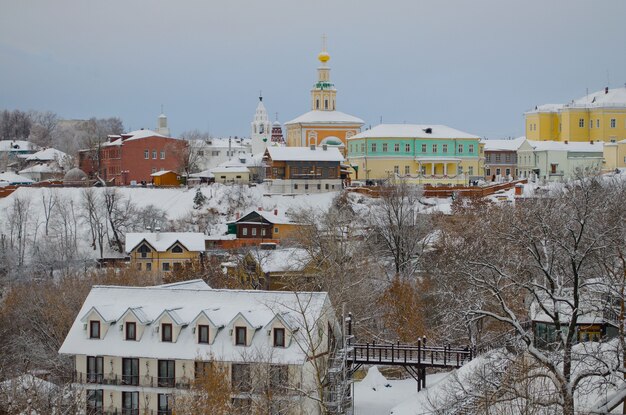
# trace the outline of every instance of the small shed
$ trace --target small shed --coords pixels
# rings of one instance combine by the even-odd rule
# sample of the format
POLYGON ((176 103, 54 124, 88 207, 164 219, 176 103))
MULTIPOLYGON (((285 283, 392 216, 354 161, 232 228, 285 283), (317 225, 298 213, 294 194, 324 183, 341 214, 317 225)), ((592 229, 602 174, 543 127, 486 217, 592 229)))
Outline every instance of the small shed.
POLYGON ((182 183, 180 175, 172 171, 168 170, 166 171, 161 171, 151 174, 152 180, 153 185, 158 187, 173 186, 178 186, 182 183))

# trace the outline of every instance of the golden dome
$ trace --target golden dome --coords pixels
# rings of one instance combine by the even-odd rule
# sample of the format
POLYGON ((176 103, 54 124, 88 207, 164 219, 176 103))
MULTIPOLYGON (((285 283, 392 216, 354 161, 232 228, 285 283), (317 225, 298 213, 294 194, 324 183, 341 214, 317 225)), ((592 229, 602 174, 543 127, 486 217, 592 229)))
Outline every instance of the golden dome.
POLYGON ((330 55, 325 51, 323 51, 318 54, 318 60, 322 62, 322 63, 326 63, 330 58, 330 55))

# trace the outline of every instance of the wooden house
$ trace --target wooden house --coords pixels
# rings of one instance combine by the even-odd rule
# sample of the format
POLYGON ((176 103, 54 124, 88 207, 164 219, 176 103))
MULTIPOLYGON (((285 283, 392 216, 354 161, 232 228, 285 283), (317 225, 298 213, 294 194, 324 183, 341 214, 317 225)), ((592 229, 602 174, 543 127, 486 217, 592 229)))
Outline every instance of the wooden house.
POLYGON ((233 222, 228 223, 228 234, 235 234, 238 239, 255 239, 261 242, 278 242, 282 240, 293 238, 298 231, 303 225, 292 221, 288 216, 279 213, 278 209, 274 209, 272 212, 264 211, 260 207, 259 210, 250 212, 244 215, 233 222))
POLYGON ((178 186, 182 183, 180 175, 173 171, 169 170, 165 170, 150 174, 151 176, 153 185, 159 187, 178 186))
POLYGON ((184 233, 162 232, 164 233, 158 232, 130 233, 126 233, 126 253, 130 256, 131 264, 139 270, 154 272, 168 272, 182 267, 185 263, 202 259, 205 248, 205 235, 202 233, 196 233, 188 232, 184 233))

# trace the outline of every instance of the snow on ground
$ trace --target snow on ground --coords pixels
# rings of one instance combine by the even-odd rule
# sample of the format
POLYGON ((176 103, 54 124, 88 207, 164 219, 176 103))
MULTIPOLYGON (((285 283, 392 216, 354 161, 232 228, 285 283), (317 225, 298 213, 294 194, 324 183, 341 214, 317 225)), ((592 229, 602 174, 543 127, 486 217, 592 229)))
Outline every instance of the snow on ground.
MULTIPOLYGON (((405 402, 408 402, 409 406, 413 406, 419 394, 424 395, 426 391, 424 390, 418 394, 416 381, 412 378, 397 380, 388 380, 381 374, 376 366, 372 366, 369 370, 365 378, 361 381, 354 384, 354 415, 376 415, 391 414, 394 407, 401 405, 405 402)), ((427 388, 434 388, 440 381, 448 376, 449 372, 427 375, 426 382, 427 388)), ((412 414, 421 413, 419 412, 406 412, 412 414)))

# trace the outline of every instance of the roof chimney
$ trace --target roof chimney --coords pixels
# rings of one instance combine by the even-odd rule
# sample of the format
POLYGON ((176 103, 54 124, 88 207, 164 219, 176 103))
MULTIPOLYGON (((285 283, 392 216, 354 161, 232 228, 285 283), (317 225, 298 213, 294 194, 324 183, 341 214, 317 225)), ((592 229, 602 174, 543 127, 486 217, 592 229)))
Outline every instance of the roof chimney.
POLYGON ((156 227, 154 228, 156 235, 156 240, 158 241, 160 237, 160 233, 161 229, 160 227, 156 227))
POLYGON ((278 214, 278 210, 276 207, 274 210, 274 215, 277 216, 278 214))
POLYGON ((429 127, 424 129, 422 130, 427 134, 432 134, 432 128, 429 127))
POLYGON ((263 208, 262 207, 258 207, 258 211, 263 211, 263 208))
POLYGON ((236 220, 239 220, 240 218, 240 212, 236 212, 236 220))
POLYGON ((609 89, 608 85, 606 88, 605 86, 605 94, 608 94, 609 90, 609 89))

